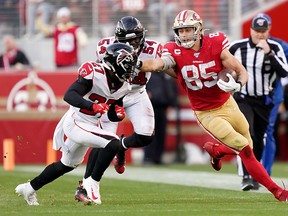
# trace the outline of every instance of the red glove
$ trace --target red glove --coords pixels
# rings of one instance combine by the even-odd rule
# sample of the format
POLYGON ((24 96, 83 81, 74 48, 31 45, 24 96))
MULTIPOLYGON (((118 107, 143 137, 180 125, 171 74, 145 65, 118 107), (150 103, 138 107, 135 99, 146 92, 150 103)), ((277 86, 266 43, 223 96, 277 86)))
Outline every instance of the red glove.
POLYGON ((121 119, 121 120, 125 118, 125 111, 123 107, 116 105, 115 106, 115 111, 118 118, 121 119))
POLYGON ((100 103, 98 104, 93 104, 93 111, 97 113, 103 114, 109 110, 109 105, 108 105, 104 103, 100 103))

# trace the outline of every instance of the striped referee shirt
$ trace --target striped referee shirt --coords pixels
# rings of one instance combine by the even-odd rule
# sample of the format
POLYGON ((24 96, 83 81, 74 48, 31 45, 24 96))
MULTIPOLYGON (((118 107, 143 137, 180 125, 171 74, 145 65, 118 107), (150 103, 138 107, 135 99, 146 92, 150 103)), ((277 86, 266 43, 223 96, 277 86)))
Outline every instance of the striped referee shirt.
POLYGON ((282 47, 279 43, 272 39, 267 40, 273 54, 269 55, 265 54, 263 49, 256 46, 252 41, 251 37, 240 40, 231 43, 229 50, 242 64, 246 69, 248 73, 248 80, 245 86, 241 89, 241 93, 250 96, 261 96, 268 95, 273 89, 273 85, 276 80, 276 77, 286 77, 288 74, 288 67, 286 58, 282 47))

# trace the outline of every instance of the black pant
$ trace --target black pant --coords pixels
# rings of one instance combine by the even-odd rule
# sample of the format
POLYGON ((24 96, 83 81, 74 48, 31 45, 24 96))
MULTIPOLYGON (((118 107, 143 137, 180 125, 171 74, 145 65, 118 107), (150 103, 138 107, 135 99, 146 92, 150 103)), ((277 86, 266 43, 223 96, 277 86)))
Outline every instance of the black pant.
MULTIPOLYGON (((249 124, 249 131, 251 135, 253 142, 253 150, 256 158, 259 162, 261 159, 264 146, 264 137, 269 121, 269 117, 271 110, 273 106, 273 103, 270 96, 252 97, 244 95, 240 93, 236 93, 233 95, 240 109, 246 118, 249 124)), ((244 165, 243 163, 243 171, 244 175, 249 175, 244 165)))
POLYGON ((144 156, 144 162, 151 162, 157 164, 161 164, 162 160, 161 159, 165 149, 166 128, 167 126, 167 106, 153 106, 154 111, 155 115, 155 135, 151 144, 150 145, 145 147, 144 156))

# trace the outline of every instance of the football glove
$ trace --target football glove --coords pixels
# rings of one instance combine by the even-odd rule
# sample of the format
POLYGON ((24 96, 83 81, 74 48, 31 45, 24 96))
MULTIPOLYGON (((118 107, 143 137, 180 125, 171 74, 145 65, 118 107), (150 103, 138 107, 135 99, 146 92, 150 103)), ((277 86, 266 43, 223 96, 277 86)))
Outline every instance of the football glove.
POLYGON ((240 82, 236 82, 232 76, 231 74, 227 73, 226 76, 230 79, 228 80, 230 81, 226 82, 220 79, 217 82, 217 84, 220 89, 226 92, 230 92, 232 93, 237 92, 241 90, 241 86, 242 87, 240 82))
POLYGON ((123 107, 116 105, 115 106, 115 110, 117 117, 121 120, 125 118, 125 111, 123 107))
POLYGON ((93 111, 97 113, 103 114, 107 112, 109 109, 109 105, 108 105, 104 103, 101 103, 97 104, 93 104, 93 111))

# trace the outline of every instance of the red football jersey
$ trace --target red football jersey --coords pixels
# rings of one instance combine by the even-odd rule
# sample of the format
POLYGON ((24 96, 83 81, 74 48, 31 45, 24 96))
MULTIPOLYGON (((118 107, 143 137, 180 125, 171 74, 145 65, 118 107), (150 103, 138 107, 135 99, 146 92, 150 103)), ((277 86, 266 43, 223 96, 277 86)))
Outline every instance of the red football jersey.
POLYGON ((207 110, 216 108, 224 104, 231 94, 223 91, 217 86, 217 75, 223 68, 223 66, 220 57, 222 50, 229 46, 229 42, 226 36, 221 31, 203 36, 201 48, 197 51, 191 49, 187 49, 177 45, 175 42, 169 42, 164 45, 163 53, 169 52, 175 60, 176 64, 175 72, 177 73, 178 80, 186 92, 188 96, 193 110, 207 110))
POLYGON ((54 32, 55 48, 55 62, 57 66, 76 66, 78 63, 78 50, 77 43, 76 32, 79 27, 78 25, 71 25, 71 27, 64 31, 59 29, 57 25, 54 32))

